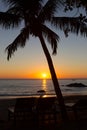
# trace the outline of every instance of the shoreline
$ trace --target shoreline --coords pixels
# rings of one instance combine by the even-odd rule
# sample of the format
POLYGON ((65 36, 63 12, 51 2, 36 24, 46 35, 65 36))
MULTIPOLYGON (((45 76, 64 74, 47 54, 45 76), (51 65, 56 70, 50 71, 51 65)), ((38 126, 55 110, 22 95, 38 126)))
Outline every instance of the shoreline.
MULTIPOLYGON (((7 100, 11 99, 24 98, 37 97, 41 97, 39 96, 46 97, 56 97, 56 94, 52 93, 54 94, 45 94, 41 93, 40 95, 40 93, 38 94, 24 95, 13 95, 7 96, 9 95, 4 96, 6 95, 1 95, 0 98, 0 100, 7 100)), ((87 95, 85 94, 63 94, 64 99, 70 98, 69 97, 74 99, 75 98, 82 98, 80 97, 85 98, 87 97, 87 95)))

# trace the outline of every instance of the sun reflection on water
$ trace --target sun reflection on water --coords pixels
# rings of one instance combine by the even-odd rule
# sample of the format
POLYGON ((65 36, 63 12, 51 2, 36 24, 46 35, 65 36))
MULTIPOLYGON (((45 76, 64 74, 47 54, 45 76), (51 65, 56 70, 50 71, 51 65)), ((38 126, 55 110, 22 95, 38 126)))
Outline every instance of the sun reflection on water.
POLYGON ((46 92, 47 86, 47 81, 48 80, 44 79, 42 81, 42 86, 43 90, 45 90, 46 92))

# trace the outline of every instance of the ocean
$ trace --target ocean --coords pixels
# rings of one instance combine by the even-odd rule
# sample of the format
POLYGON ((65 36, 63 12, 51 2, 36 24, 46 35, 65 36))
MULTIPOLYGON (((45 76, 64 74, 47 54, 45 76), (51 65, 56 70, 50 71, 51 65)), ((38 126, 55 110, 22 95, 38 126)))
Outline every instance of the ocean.
MULTIPOLYGON (((50 95, 54 94, 55 95, 54 87, 51 79, 0 79, 0 98, 9 97, 25 96, 39 95, 40 93, 37 91, 41 90, 45 90, 46 94, 50 94, 50 95)), ((68 87, 65 85, 72 83, 82 83, 86 85, 87 85, 87 79, 60 79, 58 80, 60 87, 61 91, 64 96, 69 95, 87 95, 87 87, 68 87)))

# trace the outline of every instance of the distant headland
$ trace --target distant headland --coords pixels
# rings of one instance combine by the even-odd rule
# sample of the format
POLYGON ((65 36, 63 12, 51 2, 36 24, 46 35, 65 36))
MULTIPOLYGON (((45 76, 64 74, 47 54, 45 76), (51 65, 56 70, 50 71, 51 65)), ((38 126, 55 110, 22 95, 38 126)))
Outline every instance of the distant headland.
POLYGON ((66 86, 71 87, 87 87, 87 85, 80 83, 69 83, 71 84, 67 84, 66 86))

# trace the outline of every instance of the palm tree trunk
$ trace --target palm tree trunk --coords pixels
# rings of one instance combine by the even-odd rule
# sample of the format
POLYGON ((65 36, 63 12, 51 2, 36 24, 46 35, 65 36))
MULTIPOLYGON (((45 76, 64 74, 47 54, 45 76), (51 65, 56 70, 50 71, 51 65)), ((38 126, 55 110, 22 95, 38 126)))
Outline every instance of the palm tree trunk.
POLYGON ((61 92, 58 81, 55 71, 52 60, 46 45, 42 35, 41 33, 39 36, 39 39, 41 43, 43 49, 46 57, 47 59, 48 64, 52 78, 53 83, 54 85, 55 93, 56 93, 60 108, 62 117, 63 121, 64 120, 68 119, 68 117, 66 109, 64 102, 64 99, 61 92))

